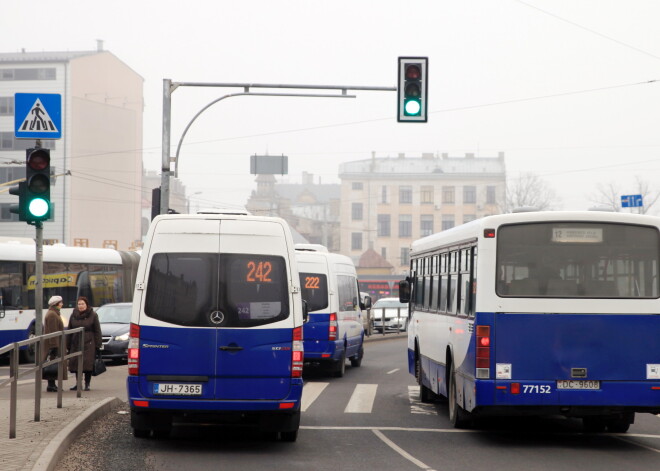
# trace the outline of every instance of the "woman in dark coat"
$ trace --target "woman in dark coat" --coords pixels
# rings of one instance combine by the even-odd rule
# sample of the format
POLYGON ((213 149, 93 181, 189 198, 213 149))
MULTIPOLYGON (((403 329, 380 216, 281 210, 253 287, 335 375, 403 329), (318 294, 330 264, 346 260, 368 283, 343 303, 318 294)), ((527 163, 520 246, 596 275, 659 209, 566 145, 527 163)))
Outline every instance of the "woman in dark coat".
MULTIPOLYGON (((86 297, 82 296, 77 299, 77 306, 70 317, 68 327, 72 329, 84 327, 83 369, 85 384, 84 390, 89 392, 91 378, 96 354, 99 353, 102 345, 102 338, 100 325, 98 316, 91 307, 86 297)), ((77 335, 67 336, 70 339, 69 352, 78 351, 79 336, 77 335)), ((73 358, 69 363, 69 371, 75 373, 78 378, 78 358, 73 358)), ((78 385, 74 385, 70 390, 75 390, 78 385)))
MULTIPOLYGON (((49 301, 49 309, 44 319, 44 334, 47 334, 64 330, 64 326, 60 311, 63 305, 62 296, 52 296, 49 301)), ((51 360, 60 356, 60 338, 55 337, 45 340, 44 352, 44 356, 43 360, 51 360)), ((55 379, 48 379, 47 392, 57 392, 57 387, 55 383, 55 379)), ((63 378, 65 381, 67 378, 66 369, 65 367, 63 378)))

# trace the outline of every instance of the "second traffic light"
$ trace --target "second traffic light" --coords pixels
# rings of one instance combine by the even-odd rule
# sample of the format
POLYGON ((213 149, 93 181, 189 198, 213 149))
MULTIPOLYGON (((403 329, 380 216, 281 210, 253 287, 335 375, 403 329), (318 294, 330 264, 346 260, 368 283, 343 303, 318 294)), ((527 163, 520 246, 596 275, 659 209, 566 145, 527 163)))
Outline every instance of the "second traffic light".
POLYGON ((36 148, 36 149, 26 149, 26 177, 24 189, 24 204, 18 204, 23 208, 25 220, 29 223, 48 220, 51 212, 50 191, 50 149, 36 148))
POLYGON ((398 57, 398 81, 397 94, 398 98, 397 113, 397 122, 427 122, 428 88, 428 57, 398 57))

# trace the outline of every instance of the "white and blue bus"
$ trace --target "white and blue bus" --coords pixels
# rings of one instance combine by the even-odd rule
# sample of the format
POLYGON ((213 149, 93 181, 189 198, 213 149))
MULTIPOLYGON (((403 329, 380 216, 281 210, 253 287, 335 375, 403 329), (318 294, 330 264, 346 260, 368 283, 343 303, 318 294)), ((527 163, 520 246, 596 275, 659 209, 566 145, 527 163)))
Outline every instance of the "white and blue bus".
MULTIPOLYGON (((62 296, 64 304, 62 314, 66 324, 79 296, 87 296, 92 306, 97 307, 107 303, 128 301, 132 299, 139 257, 139 253, 93 248, 69 247, 63 246, 43 246, 43 315, 47 312, 49 298, 54 295, 62 296)), ((27 339, 35 334, 35 242, 17 242, 0 242, 0 346, 27 339)), ((34 361, 34 351, 24 348, 21 352, 22 361, 34 361)))
POLYGON ((410 277, 400 284, 401 300, 410 304, 408 347, 409 370, 420 385, 421 401, 431 402, 439 396, 447 396, 450 421, 457 427, 468 427, 475 418, 491 415, 559 415, 582 418, 585 431, 627 432, 636 412, 660 413, 660 218, 642 215, 596 212, 529 212, 489 216, 413 242, 411 249, 410 277))

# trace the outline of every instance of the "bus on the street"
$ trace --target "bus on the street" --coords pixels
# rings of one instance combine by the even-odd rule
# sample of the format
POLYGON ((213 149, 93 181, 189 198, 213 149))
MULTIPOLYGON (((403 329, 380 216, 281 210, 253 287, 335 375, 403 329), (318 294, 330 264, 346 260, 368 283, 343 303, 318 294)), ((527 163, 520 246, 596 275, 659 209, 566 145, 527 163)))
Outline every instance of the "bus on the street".
POLYGON ((409 371, 419 382, 421 401, 432 402, 440 396, 448 398, 449 418, 456 428, 469 427, 478 417, 516 415, 558 415, 581 418, 586 431, 626 432, 637 413, 660 413, 660 218, 636 214, 592 211, 584 212, 523 212, 485 217, 416 241, 411 246, 410 276, 400 285, 400 299, 409 303, 410 317, 408 344, 409 371))
MULTIPOLYGON (((61 312, 66 324, 79 296, 86 296, 93 307, 98 307, 106 303, 127 302, 132 300, 139 258, 139 254, 135 252, 126 252, 109 249, 56 246, 45 245, 43 249, 43 286, 42 315, 46 314, 48 307, 48 299, 54 295, 62 296, 64 305, 61 312)), ((34 243, 23 243, 18 242, 0 242, 0 346, 27 339, 35 334, 35 289, 36 283, 35 264, 36 252, 34 243)), ((34 361, 34 351, 26 348, 20 351, 22 361, 34 361)))

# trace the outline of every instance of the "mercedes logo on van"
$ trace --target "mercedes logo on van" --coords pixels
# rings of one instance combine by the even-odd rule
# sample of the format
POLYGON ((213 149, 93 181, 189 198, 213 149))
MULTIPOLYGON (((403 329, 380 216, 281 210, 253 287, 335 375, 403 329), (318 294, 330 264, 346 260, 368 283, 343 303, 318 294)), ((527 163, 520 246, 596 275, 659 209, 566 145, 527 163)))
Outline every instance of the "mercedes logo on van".
POLYGON ((220 311, 215 311, 211 313, 210 318, 211 322, 217 325, 222 323, 223 322, 225 317, 223 313, 220 311))

